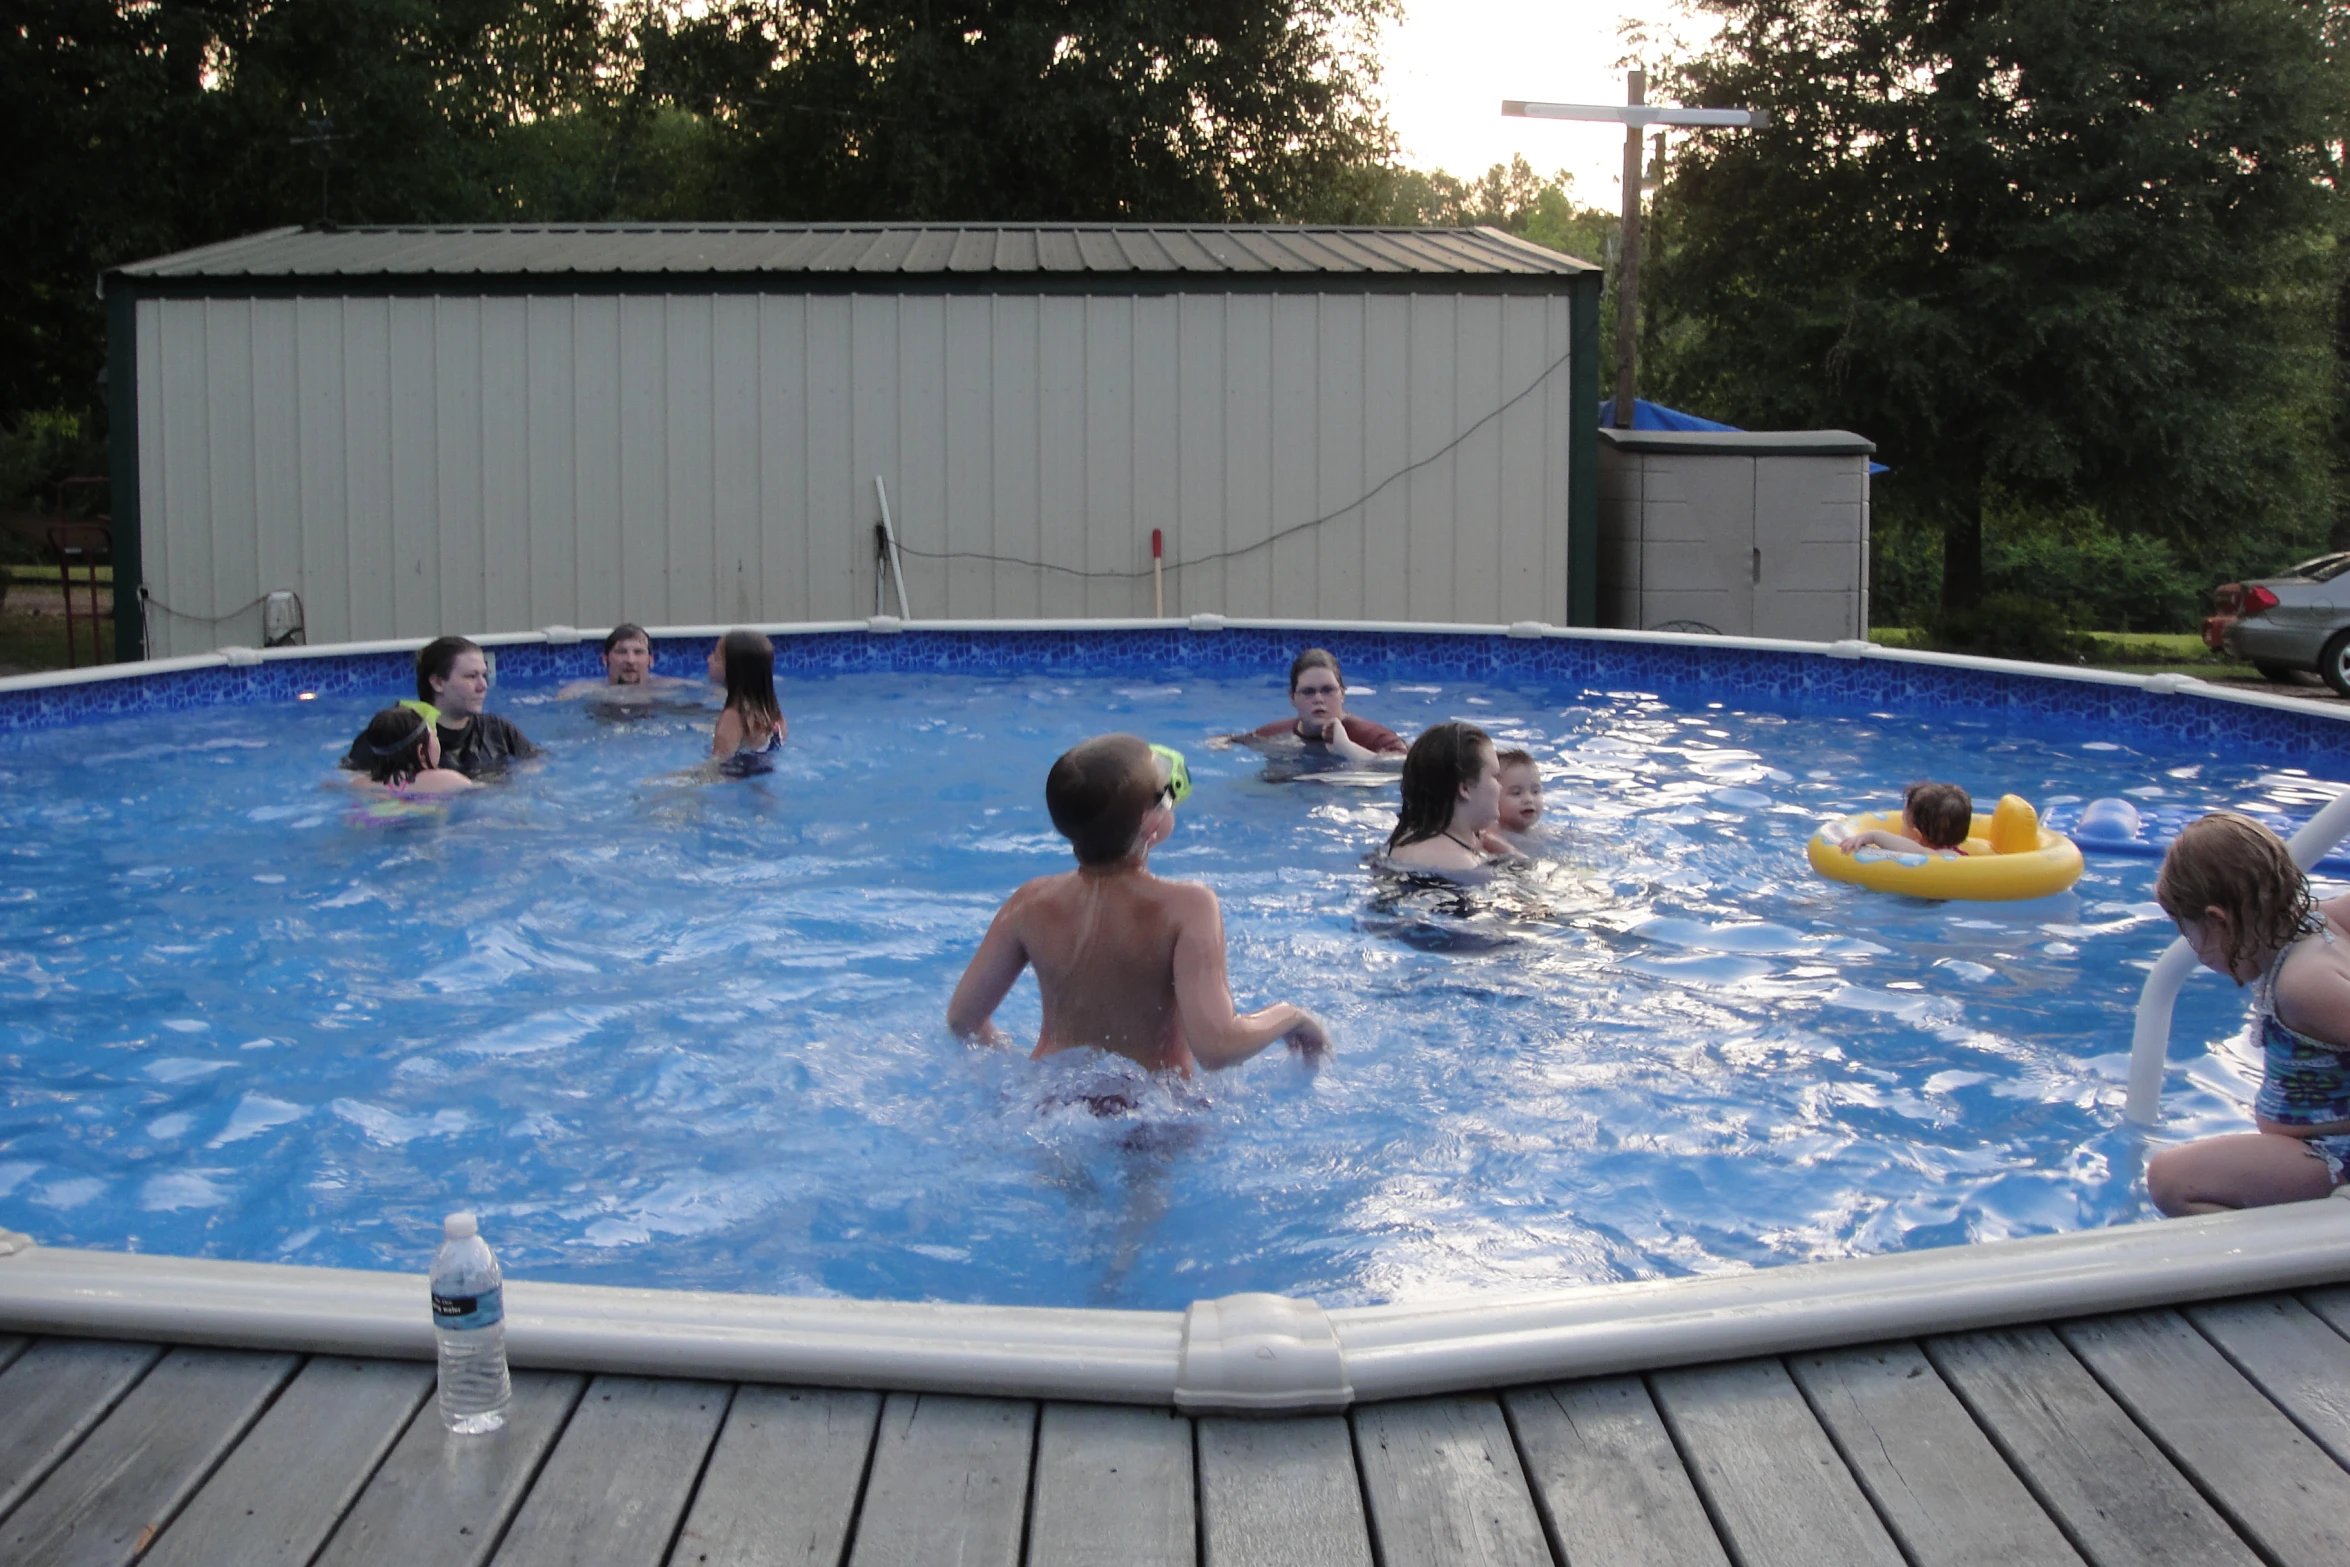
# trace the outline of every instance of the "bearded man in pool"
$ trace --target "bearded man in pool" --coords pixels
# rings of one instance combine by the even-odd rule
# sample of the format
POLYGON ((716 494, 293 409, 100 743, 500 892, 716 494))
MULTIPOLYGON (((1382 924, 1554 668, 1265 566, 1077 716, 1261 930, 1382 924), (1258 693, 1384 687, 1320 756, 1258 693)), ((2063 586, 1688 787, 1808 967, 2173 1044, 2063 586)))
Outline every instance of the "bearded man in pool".
POLYGON ((591 696, 621 700, 659 690, 695 684, 687 679, 653 673, 654 657, 647 632, 635 623, 622 622, 611 629, 603 640, 602 659, 607 675, 602 679, 587 678, 568 683, 557 692, 558 699, 566 700, 591 696))
MULTIPOLYGON (((417 700, 400 704, 413 707, 436 726, 443 766, 474 779, 502 770, 511 761, 537 757, 543 753, 509 720, 483 711, 490 684, 486 658, 479 645, 464 637, 444 636, 429 643, 416 654, 417 700)), ((345 769, 365 770, 370 763, 360 758, 364 735, 341 760, 345 769)))
POLYGON ((1045 784, 1049 814, 1076 854, 1077 869, 1027 882, 1006 899, 956 989, 946 1019, 957 1036, 991 1046, 1009 1043, 991 1017, 1024 968, 1034 964, 1044 1007, 1033 1059, 1086 1046, 1125 1056, 1152 1071, 1218 1070, 1246 1059, 1281 1039, 1311 1067, 1331 1051, 1327 1030, 1312 1014, 1285 1002, 1236 1015, 1227 980, 1225 940, 1217 897, 1203 885, 1158 879, 1147 870, 1148 852, 1172 833, 1177 784, 1142 739, 1117 733, 1086 741, 1057 759, 1045 784))

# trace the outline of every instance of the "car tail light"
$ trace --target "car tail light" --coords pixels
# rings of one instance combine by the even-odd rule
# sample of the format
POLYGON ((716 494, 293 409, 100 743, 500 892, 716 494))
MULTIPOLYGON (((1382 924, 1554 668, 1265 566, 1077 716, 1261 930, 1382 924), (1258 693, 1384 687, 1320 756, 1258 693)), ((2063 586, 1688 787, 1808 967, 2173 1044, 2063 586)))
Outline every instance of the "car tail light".
POLYGON ((2243 613, 2247 615, 2259 613, 2278 606, 2280 601, 2275 593, 2264 586, 2253 585, 2243 589, 2241 601, 2243 613))

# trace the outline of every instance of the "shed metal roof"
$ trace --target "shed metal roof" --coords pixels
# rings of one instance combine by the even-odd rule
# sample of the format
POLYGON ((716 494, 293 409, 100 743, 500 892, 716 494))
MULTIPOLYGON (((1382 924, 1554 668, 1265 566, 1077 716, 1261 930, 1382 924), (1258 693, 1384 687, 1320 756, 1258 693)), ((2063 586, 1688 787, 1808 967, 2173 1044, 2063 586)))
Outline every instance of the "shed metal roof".
POLYGON ((1364 285, 1548 279, 1552 286, 1598 268, 1494 229, 1224 225, 697 224, 671 225, 396 226, 274 230, 121 266, 113 275, 160 284, 242 279, 261 284, 313 280, 479 280, 568 282, 669 277, 797 277, 803 284, 856 282, 864 286, 1025 281, 1101 286, 1247 286, 1249 281, 1364 285))

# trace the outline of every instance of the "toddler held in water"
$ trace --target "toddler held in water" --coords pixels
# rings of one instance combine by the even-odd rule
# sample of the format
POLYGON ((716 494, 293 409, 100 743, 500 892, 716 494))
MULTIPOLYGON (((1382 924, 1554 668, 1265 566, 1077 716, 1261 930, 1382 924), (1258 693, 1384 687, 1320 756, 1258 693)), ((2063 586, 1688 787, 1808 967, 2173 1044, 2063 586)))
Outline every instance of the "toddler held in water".
POLYGON ((1173 832, 1178 779, 1137 736, 1114 734, 1086 741, 1058 758, 1048 775, 1045 792, 1050 818, 1076 854, 1077 869, 1028 881, 1000 909, 952 996, 946 1019, 956 1035, 988 1045, 1007 1043, 992 1016, 1024 968, 1034 965, 1042 1002, 1042 1024, 1033 1057, 1089 1046, 1128 1057, 1149 1070, 1221 1069, 1244 1060, 1281 1039, 1311 1066, 1330 1051, 1328 1033, 1314 1015, 1285 1002, 1237 1015, 1228 987, 1225 940, 1218 900, 1204 885, 1159 879, 1147 870, 1148 852, 1173 832))
POLYGON ((1865 847, 1876 847, 1890 852, 1956 859, 1971 830, 1973 817, 1971 798, 1962 787, 1949 783, 1921 782, 1911 784, 1905 792, 1901 834, 1879 828, 1849 837, 1838 845, 1847 855, 1865 847))
POLYGON ((1481 846, 1494 853, 1522 853, 1530 849, 1544 811, 1541 777, 1534 757, 1527 751, 1515 748, 1497 751, 1500 788, 1495 826, 1481 835, 1481 846))

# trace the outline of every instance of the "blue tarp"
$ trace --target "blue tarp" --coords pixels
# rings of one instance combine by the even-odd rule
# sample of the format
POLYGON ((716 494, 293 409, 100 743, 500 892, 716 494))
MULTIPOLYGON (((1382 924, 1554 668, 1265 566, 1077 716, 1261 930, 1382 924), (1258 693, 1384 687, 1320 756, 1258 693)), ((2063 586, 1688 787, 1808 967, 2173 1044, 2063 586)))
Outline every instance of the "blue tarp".
MULTIPOLYGON (((1635 399, 1632 428, 1638 430, 1735 432, 1739 428, 1662 406, 1644 399, 1635 399)), ((1610 398, 1599 404, 1598 423, 1604 428, 1613 426, 1615 400, 1610 398)), ((1868 471, 1873 475, 1890 471, 1886 465, 1872 461, 1868 471)))

